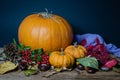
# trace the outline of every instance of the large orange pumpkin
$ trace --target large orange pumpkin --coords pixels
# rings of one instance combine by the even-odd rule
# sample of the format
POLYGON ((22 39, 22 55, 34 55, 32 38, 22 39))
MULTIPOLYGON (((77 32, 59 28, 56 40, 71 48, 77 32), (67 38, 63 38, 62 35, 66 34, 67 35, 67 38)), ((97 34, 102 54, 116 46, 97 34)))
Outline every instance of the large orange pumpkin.
POLYGON ((70 45, 73 39, 73 34, 72 29, 69 23, 62 17, 54 14, 50 14, 46 12, 42 12, 44 13, 36 14, 32 14, 27 16, 21 23, 18 30, 18 38, 20 43, 26 46, 31 46, 31 49, 35 49, 42 48, 45 50, 43 51, 53 51, 60 50, 61 48, 65 49, 68 45, 70 45))

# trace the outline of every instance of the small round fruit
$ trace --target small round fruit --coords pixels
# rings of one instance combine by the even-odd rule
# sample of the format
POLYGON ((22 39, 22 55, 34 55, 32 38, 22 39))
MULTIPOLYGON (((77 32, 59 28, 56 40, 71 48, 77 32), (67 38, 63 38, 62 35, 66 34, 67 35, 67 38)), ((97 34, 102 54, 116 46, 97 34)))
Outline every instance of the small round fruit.
POLYGON ((48 71, 46 70, 50 69, 50 65, 45 64, 41 64, 39 67, 40 70, 43 71, 48 71))
POLYGON ((97 70, 93 68, 89 67, 85 67, 87 68, 85 70, 89 73, 95 73, 97 70))
POLYGON ((85 70, 84 66, 82 64, 78 64, 77 67, 79 70, 85 70))
POLYGON ((102 68, 101 66, 101 70, 105 71, 109 71, 109 68, 103 66, 102 68))
POLYGON ((22 61, 19 65, 19 69, 24 70, 26 70, 28 66, 27 67, 27 63, 23 62, 22 61))
POLYGON ((39 61, 37 63, 39 67, 41 64, 41 62, 39 61))

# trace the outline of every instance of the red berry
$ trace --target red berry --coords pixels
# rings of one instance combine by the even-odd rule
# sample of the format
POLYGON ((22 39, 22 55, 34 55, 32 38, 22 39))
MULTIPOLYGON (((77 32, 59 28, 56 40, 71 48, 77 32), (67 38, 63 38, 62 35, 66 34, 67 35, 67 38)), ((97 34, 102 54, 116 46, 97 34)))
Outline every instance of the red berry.
POLYGON ((37 62, 38 66, 41 65, 41 62, 39 61, 37 62))

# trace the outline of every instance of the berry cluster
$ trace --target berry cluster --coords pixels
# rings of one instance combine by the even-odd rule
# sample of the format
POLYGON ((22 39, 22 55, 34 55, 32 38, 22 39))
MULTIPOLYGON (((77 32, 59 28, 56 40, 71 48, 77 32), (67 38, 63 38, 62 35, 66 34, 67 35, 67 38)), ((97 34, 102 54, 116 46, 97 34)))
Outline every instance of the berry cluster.
POLYGON ((48 54, 44 54, 41 56, 42 58, 41 64, 45 64, 50 65, 49 60, 49 55, 48 54))
POLYGON ((22 62, 26 62, 28 66, 32 61, 30 58, 31 52, 30 50, 26 50, 22 52, 22 62))
POLYGON ((27 69, 28 65, 30 65, 32 62, 31 58, 30 60, 31 51, 29 50, 24 50, 20 53, 18 54, 21 55, 21 60, 19 62, 19 67, 22 71, 23 70, 27 69))
POLYGON ((41 54, 42 61, 38 64, 38 68, 42 71, 45 71, 49 69, 50 67, 49 59, 49 55, 47 54, 43 54, 42 56, 41 54))
MULTIPOLYGON (((25 70, 30 64, 31 66, 34 61, 36 65, 37 64, 39 69, 43 71, 45 71, 49 69, 50 67, 49 59, 49 55, 44 53, 43 55, 43 52, 38 53, 38 51, 37 51, 23 50, 21 53, 21 60, 19 64, 19 68, 22 70, 25 70)), ((34 65, 33 64, 33 66, 34 66, 34 65)))

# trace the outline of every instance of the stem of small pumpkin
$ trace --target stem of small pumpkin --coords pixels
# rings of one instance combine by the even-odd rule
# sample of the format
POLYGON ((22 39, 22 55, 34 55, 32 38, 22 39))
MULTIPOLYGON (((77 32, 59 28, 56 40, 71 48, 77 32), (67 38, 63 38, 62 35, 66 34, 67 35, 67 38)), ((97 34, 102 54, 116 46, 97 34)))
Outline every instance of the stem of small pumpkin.
POLYGON ((64 51, 62 47, 61 50, 61 55, 64 55, 64 51))
POLYGON ((77 42, 74 42, 73 44, 76 49, 78 45, 77 46, 77 42))

